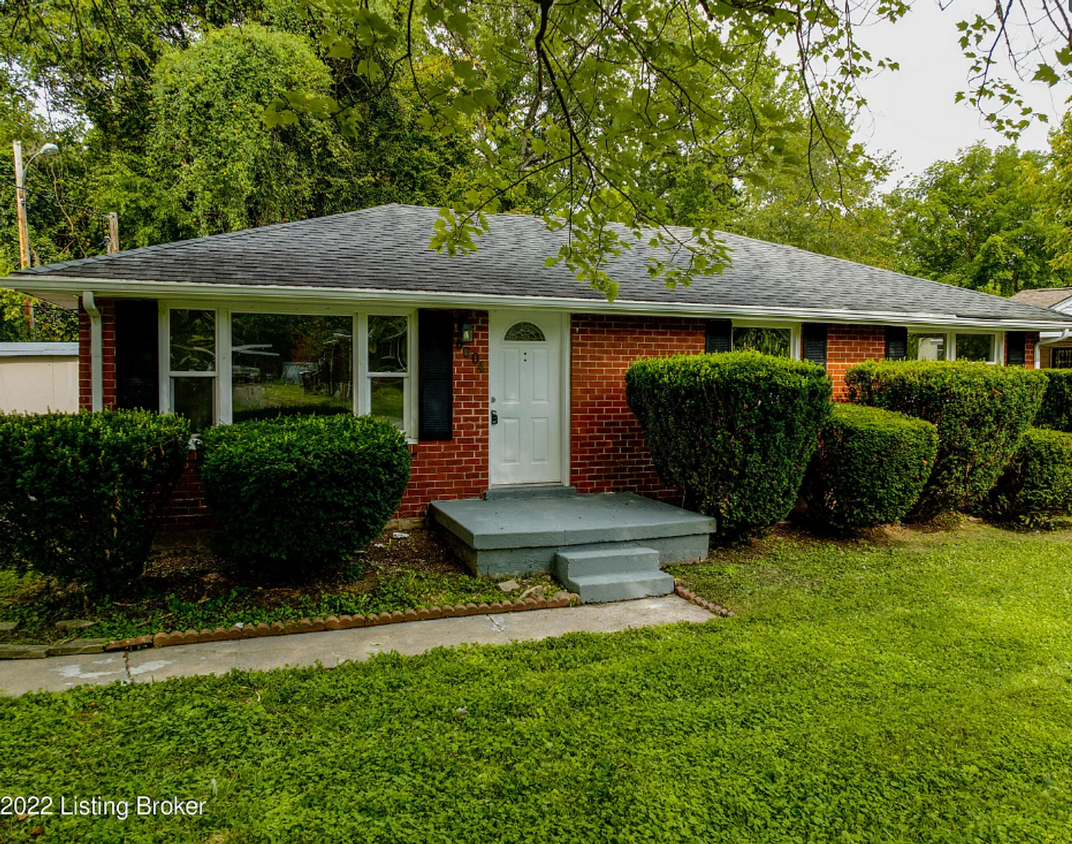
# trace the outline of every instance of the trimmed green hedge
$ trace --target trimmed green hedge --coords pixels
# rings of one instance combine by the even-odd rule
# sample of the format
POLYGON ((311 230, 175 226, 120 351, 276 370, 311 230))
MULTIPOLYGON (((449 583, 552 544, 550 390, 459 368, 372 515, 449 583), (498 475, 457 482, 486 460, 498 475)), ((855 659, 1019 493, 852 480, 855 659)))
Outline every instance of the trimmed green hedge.
POLYGON ((983 503, 982 512, 992 518, 1034 525, 1045 525, 1060 517, 1072 516, 1072 433, 1031 427, 1024 436, 1014 456, 983 503))
POLYGON ((900 414, 860 405, 837 404, 819 435, 819 445, 809 465, 801 492, 811 521, 829 530, 841 532, 900 521, 916 502, 933 468, 938 445, 937 429, 932 423, 900 414))
POLYGON ((1035 422, 1036 426, 1072 433, 1072 369, 1049 369, 1040 371, 1045 375, 1047 384, 1041 407, 1035 422))
POLYGON ((0 557, 22 569, 29 568, 65 581, 78 581, 97 591, 122 584, 141 574, 163 504, 185 467, 190 439, 189 424, 181 417, 138 411, 106 411, 96 413, 0 416, 0 557))
POLYGON ((850 369, 846 376, 851 401, 912 415, 937 425, 939 441, 935 467, 910 517, 928 519, 942 512, 968 508, 976 504, 991 489, 1039 410, 1046 381, 1038 372, 1019 368, 990 366, 979 363, 913 361, 866 361, 850 369))
POLYGON ((715 517, 719 538, 737 537, 769 526, 786 517, 794 504, 820 428, 830 413, 831 386, 822 369, 814 364, 747 352, 645 359, 635 362, 626 373, 626 398, 640 423, 652 451, 654 464, 663 482, 681 489, 684 507, 715 517))
POLYGON ((243 568, 282 574, 316 570, 341 564, 380 533, 398 507, 409 480, 410 454, 402 433, 387 421, 349 415, 299 416, 247 422, 213 428, 203 433, 203 459, 200 474, 207 502, 220 529, 214 535, 214 547, 222 557, 243 568))

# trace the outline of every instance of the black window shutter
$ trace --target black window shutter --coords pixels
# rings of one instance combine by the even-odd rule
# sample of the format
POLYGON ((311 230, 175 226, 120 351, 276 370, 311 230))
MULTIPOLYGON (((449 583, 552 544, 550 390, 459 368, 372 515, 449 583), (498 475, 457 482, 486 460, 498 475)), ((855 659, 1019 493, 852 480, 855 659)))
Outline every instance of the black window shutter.
POLYGON ((117 300, 115 305, 116 359, 116 404, 119 409, 144 409, 154 411, 159 411, 159 386, 158 303, 152 300, 117 300))
POLYGON ((453 347, 454 321, 452 313, 448 311, 420 310, 418 316, 418 371, 419 413, 418 438, 422 441, 439 441, 452 439, 452 414, 453 347))
POLYGON ((1026 362, 1026 332, 1008 332, 1006 336, 1007 338, 1007 349, 1006 364, 1009 366, 1024 367, 1026 362))
POLYGON ((802 329, 802 355, 803 359, 817 364, 825 368, 827 356, 827 338, 828 330, 826 324, 803 324, 802 329))
POLYGON ((895 360, 906 360, 908 348, 907 343, 908 328, 900 326, 887 326, 885 330, 885 355, 886 359, 895 360))
POLYGON ((706 324, 705 353, 721 353, 731 351, 731 341, 732 323, 728 320, 708 320, 706 324))

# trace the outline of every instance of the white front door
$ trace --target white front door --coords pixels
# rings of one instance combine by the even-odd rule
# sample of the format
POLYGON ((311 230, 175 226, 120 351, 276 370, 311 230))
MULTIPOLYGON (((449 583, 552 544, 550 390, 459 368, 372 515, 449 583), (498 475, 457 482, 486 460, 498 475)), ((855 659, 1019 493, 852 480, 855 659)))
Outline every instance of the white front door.
POLYGON ((503 311, 490 313, 489 377, 491 422, 490 433, 490 481, 491 485, 561 483, 561 314, 538 315, 503 311))

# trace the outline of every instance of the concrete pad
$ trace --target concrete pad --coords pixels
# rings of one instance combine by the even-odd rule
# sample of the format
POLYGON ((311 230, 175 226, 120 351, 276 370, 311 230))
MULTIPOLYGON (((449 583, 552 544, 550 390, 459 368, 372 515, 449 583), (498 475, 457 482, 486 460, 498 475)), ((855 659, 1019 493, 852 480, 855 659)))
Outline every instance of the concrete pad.
POLYGON ((118 680, 129 683, 124 653, 113 653, 63 657, 53 657, 38 660, 0 661, 0 695, 16 696, 35 691, 63 691, 81 685, 104 685, 118 680))
POLYGON ((570 497, 490 500, 470 499, 432 502, 428 518, 442 528, 449 546, 471 571, 481 576, 526 573, 552 570, 556 552, 645 547, 657 551, 660 564, 702 559, 707 553, 710 533, 714 530, 714 519, 631 493, 601 493, 570 497))
POLYGON ((505 549, 623 542, 711 533, 714 528, 714 519, 631 493, 602 493, 565 498, 488 500, 470 499, 432 502, 430 517, 475 550, 505 549))
POLYGON ((312 666, 318 663, 331 669, 346 661, 363 661, 376 654, 394 652, 412 656, 439 646, 451 646, 464 643, 485 644, 509 644, 510 640, 491 623, 488 616, 472 616, 455 619, 442 619, 344 630, 158 648, 130 653, 128 657, 131 680, 136 683, 167 679, 171 677, 226 673, 233 669, 248 670, 270 670, 279 668, 312 666))
POLYGON ((15 696, 34 690, 59 691, 85 684, 100 685, 118 680, 130 683, 146 683, 175 677, 224 674, 232 670, 266 670, 320 664, 330 669, 346 661, 363 661, 378 653, 396 652, 412 656, 439 647, 451 647, 466 644, 506 644, 563 635, 572 631, 610 632, 682 621, 706 622, 714 615, 674 595, 613 604, 583 605, 578 607, 421 621, 354 629, 157 648, 131 652, 0 662, 0 694, 15 696))
POLYGON ((559 610, 540 610, 522 613, 510 613, 493 616, 513 642, 528 641, 560 636, 573 632, 618 632, 629 629, 655 626, 678 622, 703 623, 715 617, 707 611, 675 595, 609 604, 591 604, 559 610))

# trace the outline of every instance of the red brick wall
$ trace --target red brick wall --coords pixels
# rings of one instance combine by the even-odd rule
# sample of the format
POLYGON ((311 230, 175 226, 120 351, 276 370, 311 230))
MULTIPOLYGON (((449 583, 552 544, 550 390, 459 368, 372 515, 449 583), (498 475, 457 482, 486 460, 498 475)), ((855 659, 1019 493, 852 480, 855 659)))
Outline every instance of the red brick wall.
POLYGON ((200 459, 197 451, 190 451, 188 455, 187 466, 176 487, 168 501, 163 516, 163 529, 168 530, 201 529, 214 526, 211 514, 204 501, 203 491, 198 474, 200 459))
POLYGON ((680 353, 703 353, 705 345, 705 328, 702 320, 653 317, 618 317, 574 314, 571 321, 571 483, 582 493, 613 491, 631 491, 650 496, 670 499, 677 494, 660 483, 651 462, 650 452, 638 423, 625 402, 624 373, 637 356, 657 357, 680 353))
MULTIPOLYGON (((114 409, 117 395, 115 350, 116 346, 115 323, 115 300, 96 299, 96 303, 102 319, 102 341, 103 400, 105 409, 114 409)), ((80 298, 79 303, 79 407, 88 410, 92 407, 91 341, 89 313, 85 311, 80 298)))
POLYGON ((453 437, 450 441, 422 442, 412 446, 411 480, 395 518, 423 516, 430 502, 439 498, 452 499, 481 496, 488 487, 489 444, 488 315, 485 311, 466 314, 474 329, 474 342, 467 345, 466 355, 455 349, 453 368, 453 437))
POLYGON ((835 401, 847 401, 848 393, 844 375, 854 365, 867 359, 882 360, 885 356, 885 327, 865 325, 832 325, 828 325, 827 353, 827 372, 833 383, 833 397, 835 401))

